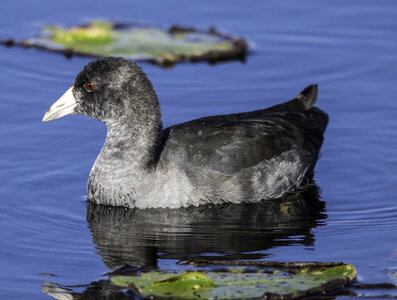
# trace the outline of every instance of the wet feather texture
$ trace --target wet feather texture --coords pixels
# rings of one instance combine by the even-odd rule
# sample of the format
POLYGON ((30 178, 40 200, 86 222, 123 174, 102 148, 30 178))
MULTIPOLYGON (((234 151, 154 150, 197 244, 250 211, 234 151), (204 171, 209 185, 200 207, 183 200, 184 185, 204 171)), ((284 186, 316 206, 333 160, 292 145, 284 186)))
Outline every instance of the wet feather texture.
POLYGON ((99 204, 142 208, 157 207, 168 207, 175 208, 208 203, 224 203, 257 202, 266 199, 278 198, 310 184, 323 140, 323 135, 328 123, 328 114, 313 106, 317 99, 317 85, 312 85, 303 90, 295 99, 269 108, 250 112, 206 117, 162 129, 160 106, 152 84, 139 66, 125 59, 112 57, 96 60, 87 65, 76 78, 72 91, 76 105, 73 112, 85 115, 106 122, 107 134, 105 143, 91 171, 88 183, 88 199, 99 204), (87 83, 93 83, 96 87, 91 90, 86 87, 87 83))

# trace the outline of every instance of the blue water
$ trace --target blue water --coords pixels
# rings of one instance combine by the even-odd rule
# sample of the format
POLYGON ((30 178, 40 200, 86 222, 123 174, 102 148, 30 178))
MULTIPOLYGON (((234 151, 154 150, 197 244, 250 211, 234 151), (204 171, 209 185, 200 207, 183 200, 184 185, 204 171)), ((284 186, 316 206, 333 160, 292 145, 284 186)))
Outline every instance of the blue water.
POLYGON ((107 18, 119 21, 136 21, 164 27, 174 23, 205 28, 214 25, 224 32, 246 37, 251 44, 252 52, 245 63, 231 62, 212 66, 204 63, 178 65, 171 69, 163 69, 147 64, 141 64, 151 79, 160 98, 165 126, 203 116, 252 110, 272 105, 293 97, 308 84, 318 83, 320 91, 318 105, 330 114, 330 122, 315 176, 325 208, 303 217, 271 219, 272 213, 257 214, 256 210, 241 211, 240 217, 229 218, 227 210, 218 217, 211 211, 180 212, 172 214, 158 213, 151 217, 142 213, 116 211, 114 220, 110 210, 87 221, 86 182, 91 167, 104 141, 105 127, 99 122, 80 116, 71 116, 46 124, 40 123, 44 112, 73 82, 75 76, 90 59, 75 57, 69 60, 55 54, 33 50, 0 47, 0 183, 0 229, 0 299, 49 299, 42 289, 48 282, 64 285, 83 285, 102 278, 102 274, 121 262, 165 269, 182 268, 176 264, 179 260, 193 257, 246 258, 292 261, 345 261, 356 265, 361 280, 367 282, 394 282, 388 274, 397 268, 397 121, 397 40, 396 1, 379 0, 225 1, 135 1, 117 0, 104 3, 92 0, 80 1, 16 0, 0 2, 0 38, 12 37, 18 39, 36 36, 41 25, 51 23, 69 25, 81 23, 91 18, 107 18))

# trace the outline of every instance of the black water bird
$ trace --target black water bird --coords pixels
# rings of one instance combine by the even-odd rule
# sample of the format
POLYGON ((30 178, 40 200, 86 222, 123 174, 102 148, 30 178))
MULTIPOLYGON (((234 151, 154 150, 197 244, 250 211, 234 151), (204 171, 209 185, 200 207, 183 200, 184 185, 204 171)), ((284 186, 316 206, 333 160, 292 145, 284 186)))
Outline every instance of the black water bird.
POLYGON ((104 122, 107 127, 107 136, 103 147, 91 171, 88 182, 88 200, 100 204, 135 208, 168 207, 175 208, 208 203, 225 203, 257 202, 266 199, 278 198, 302 188, 310 184, 323 140, 323 135, 328 123, 328 114, 313 106, 317 99, 317 85, 307 87, 293 100, 265 109, 242 113, 206 117, 179 124, 163 129, 158 98, 147 76, 137 64, 122 58, 109 57, 92 61, 78 74, 73 85, 45 114, 43 122, 56 119, 69 114, 82 114, 104 122))

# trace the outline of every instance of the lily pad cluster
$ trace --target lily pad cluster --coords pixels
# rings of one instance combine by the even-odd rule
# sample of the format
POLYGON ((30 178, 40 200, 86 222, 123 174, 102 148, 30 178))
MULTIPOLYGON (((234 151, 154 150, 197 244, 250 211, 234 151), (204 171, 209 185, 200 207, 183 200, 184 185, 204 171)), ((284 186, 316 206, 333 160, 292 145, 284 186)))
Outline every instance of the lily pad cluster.
POLYGON ((202 61, 215 62, 234 59, 244 59, 248 48, 247 43, 241 38, 237 38, 223 34, 213 28, 206 31, 180 26, 173 26, 166 30, 160 28, 116 23, 108 21, 93 21, 85 25, 69 27, 51 26, 44 26, 38 37, 29 39, 18 43, 10 39, 1 42, 8 46, 17 45, 42 49, 62 53, 67 56, 78 55, 97 57, 108 56, 121 56, 138 61, 146 61, 162 65, 171 65, 177 62, 186 61, 202 61))
POLYGON ((135 296, 151 299, 161 298, 178 299, 255 299, 259 298, 292 299, 318 294, 338 288, 352 281, 356 276, 356 269, 352 265, 340 263, 326 266, 319 264, 289 267, 270 267, 258 266, 249 268, 242 266, 230 266, 226 268, 186 272, 157 271, 143 272, 134 276, 117 276, 111 277, 111 284, 126 288, 135 296))

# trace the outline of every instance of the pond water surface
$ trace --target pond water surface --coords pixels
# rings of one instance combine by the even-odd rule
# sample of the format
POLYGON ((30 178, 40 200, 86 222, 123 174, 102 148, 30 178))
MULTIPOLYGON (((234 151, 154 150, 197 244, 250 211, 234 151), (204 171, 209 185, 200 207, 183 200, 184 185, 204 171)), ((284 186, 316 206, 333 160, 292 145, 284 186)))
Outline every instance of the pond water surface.
POLYGON ((355 265, 363 282, 393 282, 392 273, 397 271, 397 101, 397 5, 396 1, 376 0, 344 1, 340 0, 224 1, 132 1, 117 0, 104 3, 92 0, 46 1, 17 0, 0 2, 0 38, 26 38, 36 35, 41 25, 51 23, 68 25, 79 24, 90 18, 108 18, 118 21, 137 21, 165 27, 174 23, 202 28, 214 25, 221 30, 247 38, 253 47, 245 63, 231 62, 212 66, 205 63, 177 65, 170 70, 142 63, 160 98, 165 126, 203 116, 252 110, 269 106, 294 97, 301 89, 312 83, 319 83, 319 106, 330 114, 330 121, 315 177, 321 192, 310 191, 310 197, 296 199, 286 211, 280 203, 171 211, 147 211, 99 208, 86 203, 86 181, 92 165, 104 141, 105 127, 99 122, 80 116, 71 116, 46 124, 40 123, 44 112, 73 82, 75 76, 90 59, 75 57, 69 60, 59 55, 33 50, 0 47, 0 178, 1 184, 0 299, 47 299, 45 287, 49 282, 63 286, 86 285, 101 278, 102 274, 123 263, 150 268, 179 269, 178 261, 198 257, 222 259, 261 259, 283 261, 344 261, 355 265), (317 205, 307 204, 313 197, 317 205))

